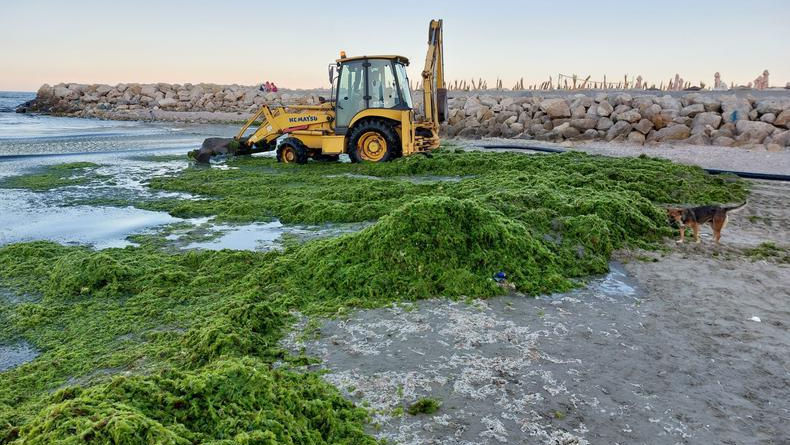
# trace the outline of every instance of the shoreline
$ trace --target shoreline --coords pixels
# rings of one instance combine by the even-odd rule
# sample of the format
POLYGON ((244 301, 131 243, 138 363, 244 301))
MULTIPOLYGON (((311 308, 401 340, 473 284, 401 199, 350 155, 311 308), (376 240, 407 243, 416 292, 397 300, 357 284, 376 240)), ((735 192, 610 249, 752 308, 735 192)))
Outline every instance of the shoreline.
MULTIPOLYGON (((620 91, 616 90, 480 91, 450 91, 446 121, 439 126, 443 136, 471 139, 494 138, 580 143, 593 141, 624 142, 634 145, 651 145, 655 143, 683 143, 702 146, 731 146, 778 151, 790 150, 790 90, 754 90, 660 92, 645 90, 620 91)), ((331 92, 324 90, 266 92, 252 86, 199 84, 173 85, 153 84, 87 85, 73 84, 43 85, 34 99, 19 106, 17 113, 45 113, 57 116, 94 117, 103 119, 209 123, 242 123, 266 104, 275 106, 316 105, 331 92)), ((413 94, 415 117, 420 120, 422 98, 418 91, 413 94)))

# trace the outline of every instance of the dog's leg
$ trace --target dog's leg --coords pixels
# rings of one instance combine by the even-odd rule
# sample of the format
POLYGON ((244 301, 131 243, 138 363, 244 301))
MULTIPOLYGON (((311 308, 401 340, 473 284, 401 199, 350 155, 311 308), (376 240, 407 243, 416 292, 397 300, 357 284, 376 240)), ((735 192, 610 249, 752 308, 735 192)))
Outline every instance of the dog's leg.
POLYGON ((692 227, 693 232, 695 241, 697 244, 701 243, 700 236, 700 225, 698 224, 693 224, 692 227))
POLYGON ((727 223, 727 216, 726 214, 722 217, 716 217, 711 221, 711 225, 713 229, 714 235, 714 241, 718 244, 720 240, 722 230, 723 230, 727 223))
POLYGON ((685 226, 681 226, 679 230, 680 232, 680 239, 675 242, 679 243, 684 243, 685 233, 685 226))

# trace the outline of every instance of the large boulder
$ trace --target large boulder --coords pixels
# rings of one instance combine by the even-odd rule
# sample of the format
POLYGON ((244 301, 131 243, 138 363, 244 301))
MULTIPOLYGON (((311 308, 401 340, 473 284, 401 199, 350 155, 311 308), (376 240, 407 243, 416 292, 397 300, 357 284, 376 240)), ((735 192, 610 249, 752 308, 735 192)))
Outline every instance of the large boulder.
POLYGON ((162 108, 169 108, 177 106, 179 104, 178 100, 177 100, 173 98, 163 98, 158 101, 158 106, 162 108))
POLYGON ((717 112, 721 110, 721 101, 709 95, 702 95, 700 99, 696 103, 701 103, 704 107, 706 112, 717 112))
POLYGON ((641 119, 638 123, 634 125, 634 130, 638 131, 645 135, 647 135, 654 127, 654 126, 653 122, 647 119, 641 119))
POLYGON ((759 114, 764 114, 768 113, 777 114, 781 113, 784 109, 788 107, 787 101, 776 98, 767 98, 761 100, 757 102, 755 108, 759 114))
POLYGON ((581 131, 585 131, 591 129, 595 129, 598 123, 598 119, 584 118, 579 119, 571 119, 570 124, 569 125, 581 131))
POLYGON ((735 144, 735 140, 732 138, 725 136, 718 136, 712 140, 712 145, 727 147, 733 146, 735 144))
POLYGON ((108 95, 106 94, 113 90, 113 87, 112 87, 108 85, 100 85, 96 88, 95 92, 97 95, 101 96, 108 95))
POLYGON ((598 105, 596 109, 597 115, 603 117, 609 117, 614 110, 614 107, 607 101, 603 99, 598 105))
POLYGON ((774 134, 772 137, 773 142, 783 147, 790 147, 790 130, 789 130, 774 134))
POLYGON ((36 96, 37 99, 51 99, 54 95, 54 88, 47 84, 43 84, 38 90, 36 96))
POLYGON ((651 120, 654 124, 656 129, 661 129, 667 126, 672 123, 677 116, 677 111, 673 110, 663 110, 651 118, 651 120))
POLYGON ((790 128, 790 110, 784 110, 777 116, 773 123, 775 126, 782 127, 790 128))
POLYGON ((486 106, 489 107, 494 107, 492 106, 499 104, 498 100, 494 97, 490 95, 484 95, 479 97, 479 100, 481 104, 486 106))
POLYGON ((615 119, 618 121, 625 121, 631 123, 635 123, 641 120, 641 114, 636 110, 631 109, 629 110, 615 115, 615 119))
POLYGON ((644 144, 646 139, 645 134, 642 133, 638 131, 634 131, 630 132, 627 138, 627 142, 642 145, 644 144))
POLYGON ((680 112, 682 107, 681 102, 677 99, 669 95, 665 95, 657 99, 656 103, 661 106, 662 109, 667 110, 674 110, 680 112))
POLYGON ((77 99, 79 96, 79 92, 72 90, 65 86, 58 85, 54 87, 53 95, 54 93, 55 98, 60 99, 68 100, 77 99))
POLYGON ((687 107, 690 105, 700 103, 697 101, 701 100, 702 96, 700 93, 691 93, 686 95, 685 95, 680 99, 682 107, 687 107))
POLYGON ((607 117, 601 117, 597 122, 596 129, 599 130, 607 130, 611 128, 614 124, 612 120, 607 117))
POLYGON ((692 123, 692 134, 694 135, 713 131, 718 129, 721 123, 722 119, 718 113, 710 112, 704 112, 706 113, 701 113, 695 116, 692 123))
MULTIPOLYGON (((638 110, 642 113, 649 107, 655 104, 655 96, 648 95, 646 96, 638 96, 634 97, 631 103, 632 107, 638 110)), ((660 106, 659 109, 660 112, 660 106)))
POLYGON ((581 94, 577 94, 572 97, 571 108, 576 108, 574 107, 582 106, 586 108, 593 106, 594 100, 589 96, 581 94))
POLYGON ((734 123, 741 120, 748 120, 750 112, 752 111, 751 103, 746 98, 739 98, 733 95, 734 96, 726 96, 722 98, 722 117, 724 122, 729 123, 734 123))
POLYGON ((156 95, 158 91, 155 85, 143 85, 141 88, 140 93, 142 96, 146 96, 152 98, 156 97, 156 95))
POLYGON ((567 102, 563 99, 559 98, 549 99, 543 100, 540 104, 540 109, 545 113, 552 118, 566 118, 571 116, 571 112, 567 102))
POLYGON ((614 103, 616 106, 619 105, 626 105, 630 107, 633 99, 631 95, 626 93, 620 93, 614 96, 614 103))
POLYGON ((705 108, 703 104, 691 104, 681 109, 680 116, 693 118, 698 114, 705 112, 705 108))
POLYGON ((682 140, 687 139, 690 135, 690 130, 687 126, 678 124, 663 128, 657 131, 655 136, 656 140, 660 142, 678 140, 682 140))
POLYGON ((773 124, 775 121, 777 116, 773 113, 765 113, 767 114, 763 114, 760 118, 760 121, 773 124))
POLYGON ((578 105, 574 107, 572 105, 571 110, 571 117, 575 119, 580 119, 585 117, 587 112, 587 109, 582 105, 578 105))
POLYGON ((644 108, 645 109, 640 109, 640 112, 644 118, 651 120, 656 116, 660 114, 662 110, 661 106, 657 104, 651 104, 644 108))
POLYGON ((628 135, 632 128, 632 126, 629 122, 621 120, 617 122, 610 128, 608 130, 606 134, 606 140, 611 141, 619 137, 628 135))
POLYGON ((769 136, 774 132, 775 128, 773 125, 767 123, 756 121, 739 120, 736 124, 737 134, 738 132, 737 141, 743 143, 755 143, 760 144, 769 136))
MULTIPOLYGON (((470 97, 465 103, 463 107, 464 113, 468 116, 476 115, 478 111, 483 105, 474 97, 470 97)), ((269 93, 272 94, 274 93, 269 93)))

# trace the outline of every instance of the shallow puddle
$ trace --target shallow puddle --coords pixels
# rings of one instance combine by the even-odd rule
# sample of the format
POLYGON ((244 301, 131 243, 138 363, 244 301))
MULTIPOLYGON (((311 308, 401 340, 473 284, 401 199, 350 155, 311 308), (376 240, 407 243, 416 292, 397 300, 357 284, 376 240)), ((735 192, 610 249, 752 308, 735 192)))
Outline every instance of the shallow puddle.
MULTIPOLYGON (((368 223, 338 224, 327 224, 319 226, 307 226, 285 225, 278 221, 267 223, 256 223, 244 225, 217 225, 209 227, 206 236, 211 239, 204 241, 195 241, 183 247, 187 249, 196 249, 219 250, 225 249, 238 250, 269 250, 282 248, 285 235, 296 241, 306 241, 312 239, 335 236, 360 230, 370 224, 368 223), (211 232, 219 233, 219 236, 211 236, 211 232)), ((176 242, 180 237, 171 235, 168 239, 176 242)))
POLYGON ((98 249, 133 245, 125 239, 130 235, 158 226, 181 221, 165 213, 142 210, 130 207, 125 208, 105 207, 75 206, 69 207, 42 208, 36 209, 18 209, 0 214, 0 245, 37 240, 48 240, 68 244, 82 244, 91 245, 98 249))
POLYGON ((11 345, 0 345, 0 372, 2 372, 16 367, 33 360, 39 355, 39 352, 29 344, 25 342, 21 342, 11 345))

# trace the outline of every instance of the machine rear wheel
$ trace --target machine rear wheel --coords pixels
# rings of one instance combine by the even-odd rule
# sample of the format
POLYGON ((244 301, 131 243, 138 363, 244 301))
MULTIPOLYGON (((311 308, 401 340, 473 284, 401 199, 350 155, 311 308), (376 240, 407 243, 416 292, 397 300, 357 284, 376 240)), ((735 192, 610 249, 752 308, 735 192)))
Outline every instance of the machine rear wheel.
POLYGON ((292 163, 301 164, 306 164, 309 156, 308 150, 302 142, 295 138, 287 138, 281 143, 277 149, 277 161, 288 164, 292 163))
POLYGON ((349 139, 348 153, 352 162, 385 162, 397 158, 400 154, 401 149, 399 139, 397 133, 390 123, 379 120, 366 120, 356 125, 351 132, 349 139))

